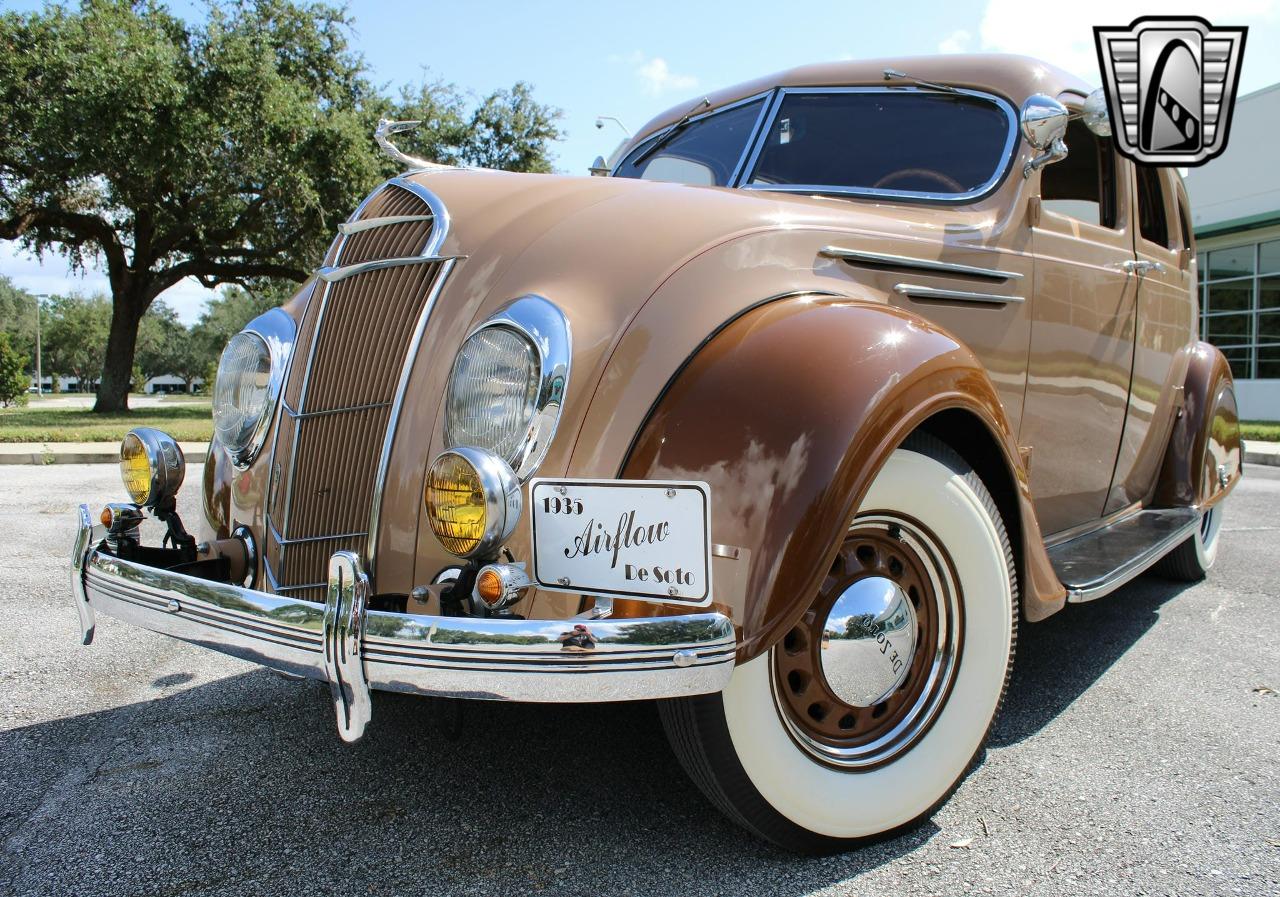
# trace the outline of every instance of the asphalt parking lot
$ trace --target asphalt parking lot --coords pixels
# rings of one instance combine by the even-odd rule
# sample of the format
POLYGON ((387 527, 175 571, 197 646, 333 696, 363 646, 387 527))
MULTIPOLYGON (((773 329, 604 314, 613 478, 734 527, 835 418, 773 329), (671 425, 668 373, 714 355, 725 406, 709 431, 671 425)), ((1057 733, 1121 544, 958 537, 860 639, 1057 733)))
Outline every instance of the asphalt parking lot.
MULTIPOLYGON (((1252 467, 1227 506, 1219 565, 1207 582, 1188 588, 1148 576, 1096 604, 1073 607, 1044 624, 1024 627, 1010 698, 986 759, 930 823, 900 838, 833 858, 797 858, 759 843, 723 820, 686 779, 669 750, 652 706, 526 706, 444 702, 378 694, 367 737, 353 746, 338 741, 326 686, 295 681, 100 617, 95 645, 81 648, 66 584, 74 505, 121 494, 114 466, 7 467, 0 476, 0 675, 6 700, 0 706, 0 894, 91 895, 518 894, 1169 894, 1280 895, 1280 469, 1252 467)), ((184 505, 193 515, 199 498, 189 484, 184 505)))

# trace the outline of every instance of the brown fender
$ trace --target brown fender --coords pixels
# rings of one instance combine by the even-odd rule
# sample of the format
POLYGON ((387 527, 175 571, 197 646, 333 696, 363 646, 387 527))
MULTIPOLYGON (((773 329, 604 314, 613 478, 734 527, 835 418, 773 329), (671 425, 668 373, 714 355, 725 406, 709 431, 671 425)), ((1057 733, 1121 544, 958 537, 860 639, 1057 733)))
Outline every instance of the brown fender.
POLYGON ((1218 348, 1206 342, 1198 342, 1190 350, 1190 361, 1184 386, 1184 404, 1174 425, 1154 497, 1154 504, 1161 506, 1185 506, 1210 507, 1228 494, 1241 477, 1243 452, 1233 380, 1228 362, 1218 348))
MULTIPOLYGON (((741 628, 741 661, 759 655, 784 634, 810 604, 867 489, 889 454, 918 426, 951 418, 957 425, 952 444, 966 456, 985 455, 994 493, 1003 492, 1013 512, 1005 512, 1019 561, 1028 617, 1038 620, 1061 607, 1066 595, 1050 566, 1030 502, 1026 474, 993 385, 978 360, 950 334, 900 309, 834 297, 798 296, 759 306, 729 323, 688 361, 655 405, 622 470, 626 478, 706 480, 712 487, 712 541, 740 549, 733 584, 715 588, 717 601, 741 628)), ((681 611, 633 602, 617 602, 615 614, 637 616, 681 611)))

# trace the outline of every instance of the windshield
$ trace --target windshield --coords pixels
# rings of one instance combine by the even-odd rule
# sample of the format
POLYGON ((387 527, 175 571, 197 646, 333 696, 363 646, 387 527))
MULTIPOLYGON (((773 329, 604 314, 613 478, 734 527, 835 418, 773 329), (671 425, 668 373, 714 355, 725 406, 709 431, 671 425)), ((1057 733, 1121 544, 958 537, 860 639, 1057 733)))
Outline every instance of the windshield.
POLYGON ((1012 146, 1013 128, 1009 112, 992 100, 965 94, 872 89, 834 92, 787 92, 769 127, 753 170, 745 185, 765 189, 809 188, 818 193, 824 188, 893 195, 965 198, 985 192, 997 182, 1004 171, 1012 146))
POLYGON ((763 98, 708 114, 692 120, 668 136, 665 129, 639 145, 617 167, 612 176, 672 182, 704 186, 725 186, 731 181, 746 149, 764 102, 763 98), (655 140, 662 140, 667 139, 655 153, 645 155, 655 140))

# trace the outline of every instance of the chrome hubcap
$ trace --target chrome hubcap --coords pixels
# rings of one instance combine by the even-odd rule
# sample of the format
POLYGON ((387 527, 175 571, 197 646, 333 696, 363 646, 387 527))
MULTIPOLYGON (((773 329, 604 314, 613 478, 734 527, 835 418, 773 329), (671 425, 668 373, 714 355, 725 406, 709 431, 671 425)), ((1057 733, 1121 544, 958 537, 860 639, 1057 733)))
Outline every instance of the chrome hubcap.
POLYGON ((820 659, 822 672, 833 693, 851 707, 868 708, 880 703, 900 686, 910 670, 915 651, 918 625, 915 611, 905 591, 893 580, 878 576, 871 576, 852 583, 840 594, 828 615, 822 631, 820 659))

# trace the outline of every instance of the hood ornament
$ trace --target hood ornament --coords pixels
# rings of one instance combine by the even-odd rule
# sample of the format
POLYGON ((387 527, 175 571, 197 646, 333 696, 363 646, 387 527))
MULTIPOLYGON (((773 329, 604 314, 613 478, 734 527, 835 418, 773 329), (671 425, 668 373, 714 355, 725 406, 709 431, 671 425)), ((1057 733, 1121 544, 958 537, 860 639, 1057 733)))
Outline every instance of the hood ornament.
POLYGON ((404 153, 390 141, 389 135, 411 130, 421 124, 421 120, 392 120, 383 118, 379 120, 374 137, 379 146, 386 155, 411 170, 425 169, 430 170, 450 169, 456 167, 449 165, 430 161, 404 153))

